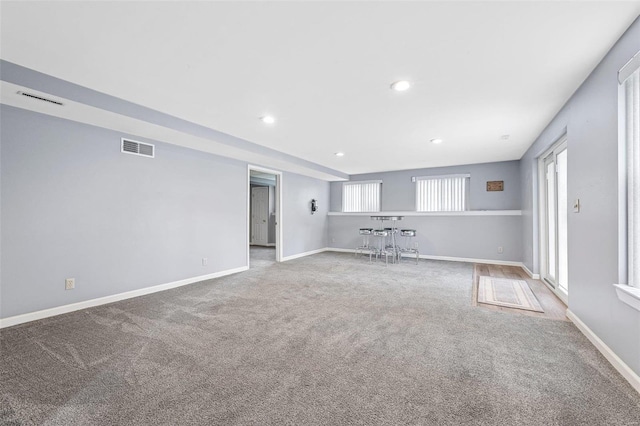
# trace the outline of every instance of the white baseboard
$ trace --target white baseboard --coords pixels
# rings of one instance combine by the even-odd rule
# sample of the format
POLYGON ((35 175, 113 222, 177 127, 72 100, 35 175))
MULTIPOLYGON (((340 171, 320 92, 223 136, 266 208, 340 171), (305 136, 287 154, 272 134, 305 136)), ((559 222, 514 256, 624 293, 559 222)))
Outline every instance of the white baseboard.
POLYGON ((326 248, 326 251, 336 252, 349 253, 355 253, 356 250, 355 249, 351 249, 335 248, 330 247, 326 248))
POLYGON ((528 268, 524 263, 521 263, 521 267, 530 277, 530 278, 539 280, 540 278, 540 274, 535 274, 531 271, 528 268))
MULTIPOLYGON (((514 261, 508 261, 492 259, 486 259, 468 258, 445 256, 421 255, 418 257, 422 259, 439 260, 461 262, 487 264, 511 266, 521 267, 532 279, 540 279, 540 275, 532 273, 522 262, 514 261)), ((355 249, 334 248, 330 247, 326 249, 328 251, 350 253, 355 253, 355 249)), ((414 258, 416 256, 409 254, 407 254, 402 256, 404 257, 414 258)))
MULTIPOLYGON (((485 259, 467 258, 446 256, 442 256, 426 255, 422 254, 418 256, 421 259, 438 260, 460 262, 473 263, 492 264, 497 265, 516 266, 520 267, 523 266, 522 262, 514 261, 509 261, 490 259, 485 259)), ((356 249, 352 249, 336 248, 330 247, 325 250, 327 251, 349 253, 355 253, 356 249)), ((409 254, 404 257, 415 258, 415 255, 409 254)))
POLYGON ((205 275, 194 277, 172 282, 107 296, 42 310, 14 316, 0 319, 0 328, 8 327, 53 316, 114 302, 158 292, 203 281, 228 275, 248 270, 248 266, 236 268, 205 275))
POLYGON ((464 258, 460 257, 443 256, 423 255, 418 256, 422 259, 438 260, 460 262, 472 263, 489 264, 497 265, 514 266, 520 266, 523 264, 517 261, 510 261, 490 259, 464 258))
POLYGON ((325 248, 318 249, 297 254, 284 257, 280 260, 283 262, 303 257, 323 252, 327 251, 328 250, 325 246, 325 248))
POLYGON ((631 385, 640 394, 640 376, 637 374, 621 359, 585 324, 571 311, 567 308, 566 315, 574 324, 590 341, 604 356, 611 364, 631 385))

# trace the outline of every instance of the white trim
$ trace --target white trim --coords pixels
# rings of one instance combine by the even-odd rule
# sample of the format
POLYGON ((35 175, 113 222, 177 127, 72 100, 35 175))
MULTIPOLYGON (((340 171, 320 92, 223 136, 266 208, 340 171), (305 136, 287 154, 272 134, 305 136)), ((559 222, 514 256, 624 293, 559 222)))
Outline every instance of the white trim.
POLYGON ((328 212, 328 216, 522 216, 522 210, 468 210, 466 211, 432 212, 400 211, 363 212, 328 212))
POLYGON ((540 274, 535 274, 523 263, 522 262, 521 267, 525 273, 530 276, 530 278, 538 280, 540 280, 540 274))
POLYGON ((568 306, 569 303, 568 299, 568 295, 564 291, 558 290, 551 285, 548 280, 544 279, 539 273, 538 276, 538 280, 544 284, 558 299, 567 306, 568 306))
POLYGON ((247 225, 246 229, 247 235, 247 267, 250 267, 250 247, 251 243, 250 214, 250 199, 251 201, 250 184, 251 176, 250 174, 252 170, 272 174, 276 176, 276 188, 275 186, 276 198, 275 202, 276 204, 276 262, 280 262, 283 261, 283 240, 283 213, 282 209, 283 203, 283 172, 249 164, 247 164, 247 209, 246 213, 247 217, 247 225))
POLYGON ((621 359, 585 324, 571 311, 567 308, 566 315, 573 323, 605 357, 611 364, 630 384, 639 394, 640 392, 640 377, 621 359))
POLYGON ((365 181, 347 181, 341 183, 344 185, 348 185, 363 184, 367 184, 374 183, 381 184, 384 182, 381 180, 367 180, 365 181))
POLYGON ((220 277, 245 271, 249 269, 248 265, 236 268, 167 283, 144 288, 126 292, 79 302, 28 313, 0 319, 0 328, 8 327, 28 322, 50 317, 75 311, 128 299, 162 291, 220 277))
POLYGON ((618 73, 618 80, 620 84, 623 84, 629 76, 635 72, 640 66, 640 52, 637 52, 620 70, 618 73))
MULTIPOLYGON (((522 262, 516 261, 511 261, 488 259, 467 258, 447 256, 442 256, 426 255, 420 254, 419 259, 437 260, 459 262, 472 263, 491 264, 496 265, 515 266, 520 267, 524 266, 522 262)), ((350 253, 354 253, 357 251, 354 249, 349 249, 328 247, 324 250, 332 252, 350 253)), ((406 257, 415 258, 415 255, 407 254, 406 257)))
POLYGON ((282 260, 283 262, 307 256, 316 254, 327 251, 329 249, 325 247, 325 248, 318 249, 300 253, 284 257, 282 260))
POLYGON ((459 178, 457 177, 465 178, 469 178, 472 176, 469 174, 451 174, 449 175, 443 175, 423 176, 416 176, 414 177, 416 181, 419 180, 425 180, 434 179, 434 180, 446 178, 459 178))
MULTIPOLYGON (((545 233, 547 232, 546 227, 547 215, 546 208, 546 170, 544 164, 544 160, 548 155, 548 150, 547 150, 536 159, 538 174, 538 193, 533 196, 537 198, 538 204, 538 233, 537 238, 538 242, 539 268, 541 280, 555 295, 555 289, 542 279, 543 273, 547 267, 547 256, 546 237, 545 233)), ((557 141, 552 144, 553 147, 557 141)))
MULTIPOLYGON (((516 266, 521 268, 533 279, 540 280, 540 275, 531 272, 524 263, 516 261, 494 260, 483 259, 467 258, 443 256, 419 255, 419 258, 423 259, 438 260, 473 263, 488 264, 511 266, 516 266)), ((350 249, 329 247, 324 250, 331 252, 350 253, 355 253, 356 249, 350 249)), ((407 253, 405 257, 412 258, 416 257, 407 253)))
POLYGON ((622 84, 618 86, 618 283, 628 283, 628 233, 627 228, 628 204, 627 160, 626 113, 626 87, 622 84))
POLYGON ((464 258, 460 257, 444 256, 424 255, 420 255, 419 258, 423 259, 436 260, 471 263, 490 264, 496 265, 515 266, 521 267, 523 262, 515 261, 510 261, 490 259, 464 258))
POLYGON ((330 247, 326 248, 326 251, 334 252, 347 253, 355 253, 356 251, 355 249, 351 249, 337 248, 330 247))
POLYGON ((640 288, 633 287, 629 285, 623 284, 614 284, 616 291, 619 300, 627 304, 636 310, 640 311, 640 288))
MULTIPOLYGON (((557 167, 556 157, 557 153, 568 149, 568 135, 566 129, 563 129, 562 135, 554 141, 549 148, 544 151, 537 159, 538 167, 538 216, 539 224, 538 233, 540 276, 540 280, 564 303, 568 306, 568 294, 561 290, 558 282, 551 284, 549 279, 545 279, 545 272, 548 268, 547 264, 548 260, 547 240, 548 236, 547 221, 547 176, 546 159, 553 155, 554 169, 556 173, 554 176, 554 183, 556 186, 554 190, 556 200, 555 219, 556 228, 559 222, 557 216, 558 215, 557 167)), ((559 252, 558 233, 556 229, 555 253, 557 257, 559 252)), ((556 281, 559 281, 559 259, 556 259, 556 281)), ((567 220, 571 211, 567 210, 567 220)))
MULTIPOLYGON (((540 275, 531 272, 524 263, 516 261, 492 260, 482 259, 466 258, 443 256, 419 255, 420 260, 421 259, 440 260, 449 261, 473 263, 488 264, 511 266, 516 266, 521 268, 533 279, 540 280, 540 275)), ((334 248, 330 247, 325 250, 333 252, 354 253, 357 251, 354 249, 334 248)), ((415 255, 407 254, 403 257, 415 258, 415 255)))

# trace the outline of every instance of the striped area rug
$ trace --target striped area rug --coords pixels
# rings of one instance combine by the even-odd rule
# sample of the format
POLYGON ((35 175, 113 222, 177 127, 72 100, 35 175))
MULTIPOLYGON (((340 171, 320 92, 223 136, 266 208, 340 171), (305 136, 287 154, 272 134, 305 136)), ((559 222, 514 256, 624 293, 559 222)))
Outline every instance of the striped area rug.
POLYGON ((478 295, 477 302, 482 303, 539 312, 544 312, 544 311, 526 281, 513 279, 489 277, 490 276, 480 276, 479 280, 478 295))

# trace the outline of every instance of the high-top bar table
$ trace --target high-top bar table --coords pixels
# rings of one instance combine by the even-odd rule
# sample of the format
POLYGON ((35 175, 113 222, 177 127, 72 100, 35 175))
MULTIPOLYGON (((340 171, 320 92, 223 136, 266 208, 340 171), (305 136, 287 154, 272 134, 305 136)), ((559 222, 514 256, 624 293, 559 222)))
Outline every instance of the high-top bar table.
MULTIPOLYGON (((371 218, 373 220, 381 220, 383 225, 382 228, 384 228, 384 221, 390 220, 392 224, 391 229, 391 253, 393 257, 393 263, 398 262, 401 255, 401 252, 397 244, 396 239, 397 228, 395 224, 398 221, 403 219, 403 216, 394 216, 372 215, 371 218)), ((380 255, 385 254, 385 259, 388 254, 387 247, 385 247, 385 242, 382 242, 379 252, 380 255)))

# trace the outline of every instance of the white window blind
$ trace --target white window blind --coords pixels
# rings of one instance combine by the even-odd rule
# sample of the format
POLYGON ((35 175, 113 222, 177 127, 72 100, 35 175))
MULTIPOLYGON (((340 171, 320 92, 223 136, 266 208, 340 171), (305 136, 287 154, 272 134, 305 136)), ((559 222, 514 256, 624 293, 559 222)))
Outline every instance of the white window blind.
POLYGON ((380 191, 381 181, 369 181, 365 182, 343 183, 343 212, 376 212, 380 211, 380 191))
POLYGON ((624 80, 625 106, 625 134, 627 169, 627 206, 628 210, 627 225, 628 257, 628 281, 631 286, 640 287, 640 68, 636 70, 624 80))
POLYGON ((446 176, 420 177, 416 178, 416 211, 429 212, 454 211, 463 211, 467 209, 467 183, 470 175, 450 175, 446 176))

